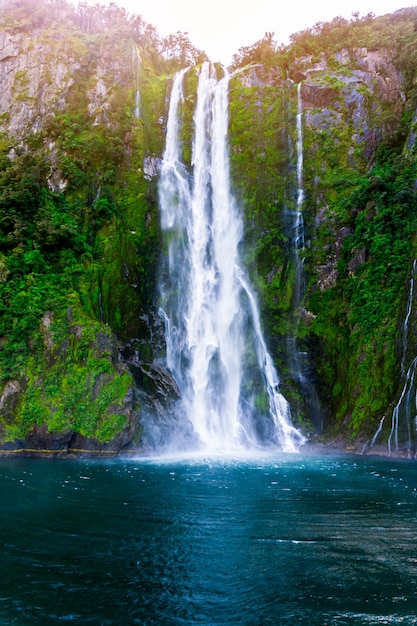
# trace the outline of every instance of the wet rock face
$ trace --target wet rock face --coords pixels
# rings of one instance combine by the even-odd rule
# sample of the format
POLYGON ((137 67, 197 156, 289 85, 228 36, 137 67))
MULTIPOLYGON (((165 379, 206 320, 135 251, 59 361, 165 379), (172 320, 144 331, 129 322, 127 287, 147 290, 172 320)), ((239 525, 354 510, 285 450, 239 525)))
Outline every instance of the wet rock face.
MULTIPOLYGON (((319 61, 314 61, 312 56, 303 57, 297 60, 297 68, 293 75, 298 74, 299 80, 296 82, 305 82, 311 86, 318 85, 322 76, 326 74, 336 77, 346 85, 363 83, 385 100, 395 104, 399 100, 404 102, 403 81, 401 74, 384 51, 371 51, 365 48, 358 48, 350 50, 344 50, 327 58, 325 54, 321 53, 319 61)), ((316 96, 313 88, 311 93, 312 99, 306 102, 308 106, 318 105, 318 101, 315 101, 316 96)))
POLYGON ((165 411, 169 410, 170 406, 180 397, 180 391, 176 382, 171 373, 160 363, 153 360, 154 347, 150 343, 139 340, 132 340, 121 349, 121 357, 129 369, 133 376, 141 395, 149 406, 154 405, 155 414, 161 414, 165 411))
MULTIPOLYGON (((46 311, 41 321, 40 328, 42 337, 43 355, 39 352, 38 357, 44 366, 40 368, 35 362, 26 379, 11 380, 0 386, 0 454, 45 454, 62 456, 74 452, 78 454, 87 452, 109 454, 115 454, 135 440, 135 447, 140 446, 141 415, 141 402, 135 382, 126 364, 119 359, 119 345, 114 335, 101 327, 69 323, 66 336, 58 340, 52 328, 57 323, 52 312, 46 311)), ((67 319, 72 322, 72 311, 68 308, 67 319)))
POLYGON ((352 130, 352 144, 364 143, 370 158, 377 139, 381 139, 385 133, 392 132, 394 126, 398 125, 400 112, 403 106, 404 98, 402 86, 402 76, 383 51, 368 51, 365 47, 349 51, 345 50, 327 59, 323 52, 320 61, 314 63, 311 56, 298 60, 299 75, 303 77, 302 92, 306 123, 313 131, 328 131, 339 126, 349 124, 352 130), (386 115, 386 110, 390 110, 390 115, 386 115))
MULTIPOLYGON (((289 76, 284 78, 280 68, 254 64, 237 73, 235 79, 245 88, 255 88, 259 94, 255 105, 260 116, 271 109, 263 108, 262 87, 273 88, 274 98, 291 91, 294 105, 295 83, 302 83, 303 119, 307 132, 310 167, 321 148, 316 137, 327 137, 332 155, 339 150, 334 160, 338 165, 340 153, 347 154, 346 165, 356 166, 356 159, 364 156, 370 163, 378 141, 389 133, 398 122, 403 104, 402 77, 383 52, 359 48, 354 50, 344 50, 332 56, 322 53, 318 60, 311 57, 298 59, 289 76)), ((47 120, 66 109, 79 88, 85 97, 86 113, 90 125, 111 125, 115 87, 132 88, 131 61, 119 52, 113 56, 114 48, 69 37, 59 38, 52 28, 47 32, 34 29, 30 33, 0 31, 0 130, 21 144, 32 132, 48 127, 47 120)), ((103 389, 115 379, 130 375, 130 388, 120 402, 107 405, 112 418, 116 415, 124 423, 118 434, 106 441, 87 436, 74 427, 52 432, 44 425, 37 424, 19 441, 3 444, 4 448, 18 446, 26 449, 53 450, 68 454, 75 450, 112 454, 124 449, 138 449, 144 440, 141 436, 143 423, 147 421, 146 441, 150 448, 168 437, 176 422, 175 405, 180 393, 175 381, 157 358, 163 353, 161 330, 144 319, 148 340, 134 340, 122 349, 108 333, 96 332, 94 336, 94 350, 88 342, 87 349, 97 357, 107 359, 111 366, 108 371, 85 375, 84 382, 91 393, 91 404, 100 399, 103 389)), ((312 238, 321 227, 330 229, 328 249, 317 267, 317 289, 324 291, 335 286, 338 278, 337 265, 342 244, 349 231, 328 220, 332 210, 330 192, 320 179, 326 179, 323 170, 332 168, 330 159, 314 171, 317 179, 317 219, 312 228, 312 238)), ((52 316, 46 311, 40 327, 47 369, 64 368, 66 355, 83 340, 83 324, 74 324, 68 311, 69 328, 66 338, 57 345, 51 330, 52 316)), ((0 387, 0 438, 19 410, 29 381, 13 380, 0 387)), ((46 136, 44 145, 50 167, 49 186, 54 191, 63 191, 67 185, 60 168, 55 142, 46 136)), ((143 160, 143 177, 153 184, 159 173, 160 157, 154 153, 143 160)), ((352 257, 346 269, 354 275, 366 261, 366 248, 351 250, 352 257)), ((134 289, 138 288, 139 279, 128 260, 125 264, 125 279, 134 289)), ((0 279, 6 272, 0 261, 0 279)), ((415 140, 414 133, 410 138, 410 148, 415 140)), ((139 331, 123 336, 123 341, 139 331)), ((270 283, 274 276, 270 271, 270 283)))
POLYGON ((68 91, 75 81, 75 74, 81 65, 69 53, 66 44, 52 37, 47 38, 40 33, 33 33, 33 38, 1 31, 0 36, 0 83, 2 87, 0 91, 0 109, 3 114, 2 127, 12 135, 22 137, 28 130, 40 130, 45 117, 50 115, 54 109, 62 108, 68 91))
POLYGON ((57 433, 49 432, 46 426, 43 424, 41 425, 36 425, 28 434, 25 440, 18 442, 23 449, 30 450, 41 450, 57 452, 67 451, 71 440, 73 436, 73 430, 67 430, 57 433))
POLYGON ((34 380, 10 380, 0 388, 0 455, 42 455, 57 456, 80 455, 103 455, 112 456, 122 452, 133 453, 142 452, 144 447, 142 434, 146 423, 146 449, 151 449, 170 437, 178 418, 173 408, 180 394, 177 384, 170 373, 153 357, 157 348, 161 349, 157 320, 148 321, 155 341, 133 340, 122 347, 110 331, 97 326, 93 328, 73 321, 73 313, 70 306, 65 317, 69 324, 66 336, 58 342, 53 329, 56 321, 52 312, 45 312, 40 325, 45 362, 43 371, 31 374, 34 380), (64 396, 78 391, 72 388, 70 373, 75 367, 77 372, 76 378, 83 390, 72 406, 64 396), (34 422, 27 430, 22 422, 22 407, 31 420, 33 411, 43 415, 43 423, 34 422), (65 405, 65 422, 55 420, 61 403, 65 405), (96 426, 89 434, 84 425, 95 416, 96 426), (59 395, 51 396, 49 390, 51 383, 61 390, 59 395), (27 400, 28 384, 34 395, 34 388, 40 393, 31 400, 27 400), (84 413, 77 416, 78 404, 85 405, 84 413), (13 437, 13 427, 20 428, 18 437, 13 437), (120 386, 120 380, 127 380, 127 387, 120 386), (99 364, 100 370, 93 371, 93 364, 99 364), (105 368, 100 360, 104 359, 107 364, 105 368))
MULTIPOLYGON (((51 431, 45 423, 33 425, 24 437, 9 440, 8 438, 0 443, 0 456, 9 454, 27 456, 46 454, 50 456, 65 456, 71 454, 90 454, 115 455, 127 447, 131 450, 140 450, 141 417, 140 409, 143 402, 139 400, 136 388, 133 384, 121 403, 108 406, 109 411, 119 414, 123 419, 124 425, 116 435, 107 441, 101 441, 94 437, 84 435, 75 428, 71 427, 51 431)), ((0 398, 0 418, 5 422, 13 423, 17 406, 22 400, 22 387, 17 381, 10 381, 4 388, 0 398)), ((4 435, 3 429, 0 425, 0 435, 4 435)))
POLYGON ((246 88, 272 86, 282 86, 285 82, 282 78, 279 68, 270 67, 266 68, 263 64, 259 63, 260 64, 252 64, 244 68, 237 73, 237 78, 245 89, 246 88))
POLYGON ((110 58, 69 37, 63 38, 60 34, 39 29, 30 32, 30 37, 20 33, 0 31, 0 130, 5 132, 18 139, 23 139, 28 132, 39 131, 44 125, 46 120, 66 107, 73 86, 80 83, 80 77, 88 78, 87 105, 92 124, 110 124, 107 113, 112 106, 111 86, 117 83, 125 85, 128 71, 126 59, 115 57, 110 58))
MULTIPOLYGON (((324 109, 333 107, 335 98, 334 89, 325 85, 314 82, 314 79, 307 79, 303 83, 302 88, 303 104, 306 109, 311 108, 324 109)), ((313 124, 319 126, 326 122, 326 118, 333 119, 332 111, 328 111, 326 114, 322 114, 322 118, 320 120, 317 115, 312 114, 311 120, 313 124)))
POLYGON ((20 396, 24 390, 24 381, 11 380, 6 383, 1 392, 0 399, 0 413, 5 421, 11 424, 14 418, 14 413, 20 401, 20 396))

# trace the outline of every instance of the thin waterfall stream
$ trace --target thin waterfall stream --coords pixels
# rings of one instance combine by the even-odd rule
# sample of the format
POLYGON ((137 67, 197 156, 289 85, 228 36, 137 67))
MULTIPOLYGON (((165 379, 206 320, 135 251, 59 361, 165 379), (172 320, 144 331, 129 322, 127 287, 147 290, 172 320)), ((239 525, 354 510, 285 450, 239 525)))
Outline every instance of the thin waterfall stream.
MULTIPOLYGON (((286 340, 286 358, 288 371, 306 408, 308 416, 317 432, 321 432, 323 428, 323 414, 315 383, 315 372, 310 360, 309 354, 299 340, 299 326, 304 311, 303 304, 305 293, 305 270, 304 266, 305 254, 305 228, 303 212, 303 206, 305 197, 303 176, 304 172, 303 104, 302 93, 302 81, 297 86, 297 108, 295 122, 296 139, 295 143, 296 151, 296 167, 295 176, 291 178, 291 189, 289 207, 284 211, 285 228, 289 242, 288 249, 289 264, 293 267, 291 311, 289 317, 289 330, 286 340)), ((292 143, 290 139, 290 152, 292 157, 292 143)))
POLYGON ((161 281, 161 316, 165 322, 167 355, 166 360, 181 392, 179 411, 184 422, 191 426, 190 445, 213 452, 227 452, 274 445, 286 451, 296 451, 305 439, 292 424, 289 405, 279 390, 279 378, 263 336, 256 298, 240 258, 240 246, 243 230, 242 219, 230 189, 230 172, 228 148, 228 89, 230 76, 227 72, 219 79, 214 65, 204 62, 199 73, 194 123, 191 169, 182 161, 181 130, 181 110, 185 69, 176 75, 173 82, 167 125, 166 145, 162 164, 159 188, 161 223, 167 247, 166 262, 161 281))
MULTIPOLYGON (((406 365, 407 359, 410 359, 408 341, 409 343, 409 324, 415 298, 415 282, 417 278, 417 260, 415 259, 412 266, 410 279, 406 313, 402 327, 402 351, 400 373, 401 393, 392 411, 391 428, 387 440, 388 453, 391 454, 393 450, 398 451, 400 444, 406 448, 410 457, 417 441, 417 387, 416 378, 417 356, 413 355, 407 369, 406 365)), ((386 413, 381 419, 377 429, 369 444, 370 449, 377 443, 382 432, 386 417, 386 413)))
POLYGON ((304 199, 303 178, 303 123, 302 118, 303 114, 302 95, 302 83, 300 82, 297 86, 297 114, 296 118, 297 138, 297 212, 299 220, 299 234, 301 247, 304 248, 304 231, 302 213, 302 207, 304 199))
POLYGON ((297 160, 296 171, 297 176, 296 201, 296 206, 294 211, 290 211, 292 222, 292 231, 291 252, 295 275, 294 284, 292 307, 294 318, 292 333, 287 339, 287 346, 289 355, 290 367, 294 378, 300 385, 304 383, 306 379, 304 369, 305 353, 300 352, 297 342, 297 334, 301 311, 301 307, 305 289, 304 282, 304 253, 305 245, 303 209, 304 194, 303 181, 303 148, 302 93, 301 88, 303 83, 298 83, 297 88, 296 142, 296 156, 297 160))
POLYGON ((139 120, 141 116, 141 106, 140 91, 139 87, 142 62, 141 56, 138 48, 136 44, 133 44, 132 49, 132 63, 134 76, 135 94, 135 100, 134 117, 139 120))

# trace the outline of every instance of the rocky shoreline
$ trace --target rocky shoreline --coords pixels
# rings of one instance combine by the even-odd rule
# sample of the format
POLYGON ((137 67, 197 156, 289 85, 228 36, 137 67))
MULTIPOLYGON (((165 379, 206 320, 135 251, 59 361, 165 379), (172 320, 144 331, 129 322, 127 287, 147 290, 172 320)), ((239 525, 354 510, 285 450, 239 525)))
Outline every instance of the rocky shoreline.
MULTIPOLYGON (((0 458, 25 458, 72 459, 89 458, 120 459, 138 457, 145 459, 150 456, 149 452, 139 448, 128 448, 97 447, 97 443, 93 442, 91 446, 79 447, 33 448, 11 444, 5 444, 0 450, 0 458)), ((398 449, 390 452, 387 445, 376 445, 371 448, 364 441, 358 441, 354 443, 338 440, 332 440, 324 442, 308 442, 300 448, 299 454, 304 455, 343 456, 341 455, 376 457, 374 456, 408 460, 417 460, 417 456, 413 451, 405 449, 398 449)))

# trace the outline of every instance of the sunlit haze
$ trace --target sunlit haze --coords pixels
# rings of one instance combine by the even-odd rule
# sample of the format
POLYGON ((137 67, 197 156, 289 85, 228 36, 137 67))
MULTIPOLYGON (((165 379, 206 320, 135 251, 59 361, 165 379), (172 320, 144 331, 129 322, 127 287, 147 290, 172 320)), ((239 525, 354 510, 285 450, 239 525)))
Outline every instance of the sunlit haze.
MULTIPOLYGON (((212 61, 220 61, 228 65, 234 55, 241 47, 251 45, 263 38, 265 32, 272 32, 277 43, 288 44, 290 35, 310 27, 319 22, 329 21, 338 16, 350 19, 354 13, 359 13, 361 17, 371 13, 382 15, 411 5, 405 0, 341 0, 335 3, 324 0, 304 0, 286 3, 275 0, 256 0, 249 2, 238 0, 211 0, 207 5, 193 0, 116 0, 116 4, 125 8, 129 13, 141 15, 145 21, 157 28, 159 34, 163 37, 178 31, 187 32, 192 44, 198 48, 205 51, 212 61)), ((99 4, 108 4, 111 0, 99 0, 99 4)), ((97 0, 88 0, 94 5, 97 0)))

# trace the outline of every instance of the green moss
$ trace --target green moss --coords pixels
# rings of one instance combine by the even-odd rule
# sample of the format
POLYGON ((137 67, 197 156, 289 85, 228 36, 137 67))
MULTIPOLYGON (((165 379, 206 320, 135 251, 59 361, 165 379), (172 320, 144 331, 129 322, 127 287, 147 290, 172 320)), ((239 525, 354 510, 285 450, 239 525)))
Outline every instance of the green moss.
MULTIPOLYGON (((276 47, 270 34, 235 57, 237 71, 230 80, 230 143, 233 192, 244 213, 245 235, 241 251, 258 292, 267 339, 284 378, 286 394, 301 415, 303 410, 300 396, 286 376, 284 350, 286 335, 294 335, 310 348, 315 345, 314 362, 337 427, 348 429, 353 436, 370 431, 395 397, 399 373, 399 339, 408 291, 408 276, 415 253, 416 206, 415 191, 415 151, 401 155, 408 132, 412 129, 416 100, 416 10, 410 9, 387 18, 364 18, 349 22, 340 18, 294 35, 290 47, 276 47), (308 83, 325 86, 325 102, 304 111, 304 200, 306 297, 302 305, 312 315, 304 320, 294 309, 296 264, 284 216, 295 208, 297 87, 284 77, 297 77, 318 61, 327 68, 309 73, 308 83), (402 102, 383 101, 373 87, 352 80, 362 61, 357 47, 386 51, 403 75, 407 109, 400 121, 402 102), (362 125, 357 126, 355 103, 360 103, 362 125)), ((41 1, 34 7, 21 0, 1 17, 10 32, 34 34, 24 38, 22 53, 41 47, 50 66, 60 62, 74 81, 59 95, 60 102, 40 131, 18 139, 1 133, 0 148, 0 379, 27 381, 13 419, 3 418, 2 433, 9 439, 24 437, 34 425, 44 424, 55 433, 69 428, 106 442, 123 429, 127 419, 120 412, 123 397, 132 382, 129 374, 115 364, 115 340, 149 339, 142 319, 155 302, 155 284, 161 246, 157 206, 157 184, 144 177, 144 159, 163 155, 171 73, 196 53, 185 39, 172 38, 172 51, 180 43, 179 56, 168 60, 161 55, 161 41, 152 29, 117 12, 86 5, 74 11, 67 4, 65 21, 59 19, 60 6, 41 1), (90 96, 98 84, 97 69, 104 59, 108 70, 102 80, 105 89, 96 108, 90 96), (141 120, 133 117, 135 92, 141 91, 141 120), (66 191, 51 191, 51 167, 66 191)), ((190 165, 198 67, 188 70, 184 79, 184 101, 180 106, 183 159, 190 165)), ((15 73, 15 98, 28 100, 29 70, 15 73)), ((46 94, 54 84, 54 73, 49 66, 40 77, 46 94)), ((10 113, 0 114, 1 128, 8 128, 10 113)), ((148 362, 153 358, 150 342, 145 342, 148 362)), ((381 66, 379 74, 384 78, 391 72, 381 66)), ((256 401, 261 409, 265 399, 260 393, 256 401)), ((411 334, 409 352, 415 348, 415 337, 411 334)))
POLYGON ((105 327, 97 324, 78 325, 67 327, 67 336, 70 340, 65 339, 63 343, 56 343, 56 337, 60 335, 59 322, 55 323, 48 340, 49 344, 53 341, 53 347, 28 359, 26 369, 27 386, 21 405, 16 414, 13 424, 3 424, 3 440, 24 439, 34 426, 44 424, 49 432, 61 432, 71 430, 102 441, 110 441, 126 427, 128 418, 122 412, 124 399, 133 382, 130 374, 126 371, 121 371, 112 364, 111 359, 112 346, 114 341, 105 327))

